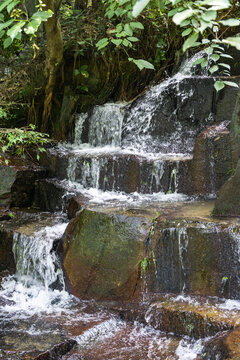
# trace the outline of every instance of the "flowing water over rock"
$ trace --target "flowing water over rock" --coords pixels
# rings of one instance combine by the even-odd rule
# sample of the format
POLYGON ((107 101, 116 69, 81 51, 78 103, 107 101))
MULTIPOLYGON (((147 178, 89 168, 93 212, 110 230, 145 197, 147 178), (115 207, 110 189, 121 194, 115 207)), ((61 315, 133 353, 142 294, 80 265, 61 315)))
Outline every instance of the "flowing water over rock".
MULTIPOLYGON (((107 104, 95 107, 88 112, 77 115, 75 121, 75 136, 72 144, 62 144, 43 155, 41 162, 49 169, 50 179, 39 180, 34 203, 43 211, 62 212, 55 215, 21 215, 22 223, 11 220, 0 229, 5 240, 0 242, 0 250, 7 238, 12 247, 16 268, 15 274, 3 277, 0 292, 0 359, 6 359, 119 360, 185 360, 212 359, 209 349, 220 331, 228 339, 235 336, 231 331, 239 326, 240 296, 239 265, 240 253, 239 223, 235 221, 214 221, 209 214, 213 206, 208 197, 216 196, 217 182, 212 180, 217 168, 213 155, 216 148, 210 143, 210 165, 204 174, 207 184, 197 185, 196 167, 203 158, 196 156, 196 138, 202 133, 197 146, 203 149, 206 137, 203 130, 217 121, 230 119, 219 118, 213 88, 213 79, 192 74, 194 58, 185 63, 179 72, 159 85, 153 87, 130 104, 107 104), (67 210, 74 219, 68 224, 65 214, 67 210), (203 195, 207 202, 196 201, 203 195), (212 176, 209 184, 208 173, 212 176)), ((224 346, 221 342, 219 360, 223 359, 224 346)), ((0 270, 7 270, 7 261, 0 270)), ((219 136, 217 131, 213 137, 213 142, 219 136)))

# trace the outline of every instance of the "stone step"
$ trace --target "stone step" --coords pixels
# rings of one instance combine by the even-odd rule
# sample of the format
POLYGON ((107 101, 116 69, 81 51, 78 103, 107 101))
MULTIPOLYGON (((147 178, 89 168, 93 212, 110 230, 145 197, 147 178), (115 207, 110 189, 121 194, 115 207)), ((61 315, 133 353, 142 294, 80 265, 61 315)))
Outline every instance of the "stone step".
POLYGON ((109 208, 88 204, 84 210, 76 216, 67 228, 63 240, 63 265, 68 283, 73 285, 68 288, 76 295, 80 297, 100 299, 104 298, 108 299, 123 298, 131 299, 140 297, 146 290, 148 294, 171 293, 180 293, 236 299, 240 299, 240 286, 239 275, 240 271, 239 252, 240 235, 239 230, 239 219, 232 219, 228 221, 213 219, 210 215, 214 202, 199 202, 185 204, 177 203, 167 203, 150 204, 149 207, 122 209, 109 208), (78 277, 74 275, 79 271, 79 265, 81 270, 78 277), (87 275, 94 273, 94 278, 87 275), (97 224, 101 224, 99 230, 97 224), (87 250, 90 245, 91 251, 87 250), (101 253, 101 262, 99 258, 101 253))
POLYGON ((158 192, 171 193, 175 192, 188 194, 193 192, 192 185, 190 179, 189 170, 192 158, 183 156, 164 156, 152 158, 134 154, 116 153, 91 154, 83 153, 71 153, 73 152, 62 153, 58 151, 50 151, 42 156, 41 163, 48 167, 50 176, 61 180, 66 179, 82 184, 86 188, 97 188, 106 191, 121 191, 127 193, 132 193, 136 192, 145 194, 146 193, 150 194, 158 192))
POLYGON ((132 303, 125 306, 123 304, 119 304, 112 307, 112 309, 120 314, 121 318, 128 321, 138 321, 151 326, 155 329, 159 330, 179 336, 187 336, 196 339, 211 337, 223 331, 232 330, 240 325, 240 308, 237 310, 227 310, 220 307, 223 305, 223 300, 212 298, 181 296, 175 297, 169 294, 170 295, 159 295, 157 300, 155 299, 148 304, 142 304, 132 303))

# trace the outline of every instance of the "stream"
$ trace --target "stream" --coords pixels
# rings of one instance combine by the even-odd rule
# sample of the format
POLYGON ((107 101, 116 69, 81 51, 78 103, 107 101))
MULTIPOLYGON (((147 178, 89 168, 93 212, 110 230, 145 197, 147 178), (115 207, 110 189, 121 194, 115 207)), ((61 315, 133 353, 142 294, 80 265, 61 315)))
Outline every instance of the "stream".
MULTIPOLYGON (((206 127, 215 123, 211 105, 207 107, 200 122, 199 117, 195 83, 191 86, 191 81, 204 82, 204 75, 193 75, 193 64, 197 56, 185 62, 177 74, 150 89, 131 104, 113 103, 96 106, 87 113, 77 115, 75 119, 75 134, 72 143, 61 144, 49 150, 47 155, 56 165, 52 178, 44 182, 45 186, 53 185, 61 190, 60 195, 50 190, 48 200, 55 213, 19 210, 17 216, 9 226, 13 232, 13 251, 16 267, 16 274, 7 276, 3 273, 0 291, 0 359, 7 360, 31 359, 94 360, 141 360, 145 359, 162 360, 193 360, 202 354, 204 345, 220 330, 228 330, 239 316, 240 306, 237 293, 233 293, 223 284, 223 297, 216 297, 213 291, 206 302, 201 295, 191 295, 188 254, 191 250, 192 233, 196 231, 201 238, 220 233, 222 224, 212 224, 210 217, 212 201, 216 196, 216 188, 213 180, 209 193, 202 196, 185 191, 185 181, 188 167, 193 158, 194 144, 199 133, 206 127), (154 272, 154 295, 159 294, 153 301, 171 306, 195 307, 207 312, 205 306, 222 316, 221 329, 210 331, 206 322, 204 330, 200 335, 192 332, 194 319, 186 323, 186 333, 162 326, 164 319, 157 323, 152 314, 152 299, 148 291, 142 296, 141 304, 144 308, 142 320, 132 315, 130 319, 123 314, 126 303, 118 305, 116 301, 81 300, 67 291, 60 259, 56 250, 69 222, 66 214, 69 198, 82 194, 86 200, 86 208, 95 211, 131 211, 154 218, 160 213, 171 218, 174 211, 184 223, 177 222, 162 231, 172 248, 156 257, 157 266, 154 272), (183 111, 192 100, 193 105, 187 119, 183 111), (51 349, 58 344, 62 351, 54 355, 51 349), (177 250, 177 266, 173 254, 175 243, 177 250), (190 84, 187 93, 183 86, 190 78, 190 84), (174 275, 179 287, 175 290, 172 279, 174 275), (193 220, 188 224, 184 218, 197 219, 196 226, 193 220), (231 319, 231 326, 225 325, 226 319, 231 319), (169 262, 166 260, 171 252, 173 256, 169 262), (227 293, 231 299, 224 298, 227 293)), ((225 269, 225 284, 232 277, 232 283, 238 283, 239 258, 240 236, 234 229, 237 224, 227 223, 224 230, 230 238, 234 254, 234 270, 225 269)))

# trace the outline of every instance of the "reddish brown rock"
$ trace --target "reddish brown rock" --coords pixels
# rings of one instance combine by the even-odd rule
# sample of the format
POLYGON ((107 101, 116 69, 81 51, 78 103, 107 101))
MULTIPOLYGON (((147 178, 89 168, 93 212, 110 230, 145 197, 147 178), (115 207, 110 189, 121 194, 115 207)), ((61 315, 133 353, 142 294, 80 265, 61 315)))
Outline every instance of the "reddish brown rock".
POLYGON ((71 219, 75 217, 78 211, 80 211, 89 200, 89 198, 83 195, 77 195, 79 196, 75 196, 70 199, 68 207, 68 218, 71 219))
POLYGON ((136 288, 139 277, 139 261, 144 257, 144 242, 151 226, 151 221, 149 218, 122 215, 114 212, 102 213, 85 209, 72 220, 67 228, 62 241, 63 249, 63 264, 68 290, 78 297, 92 299, 129 299, 136 295, 136 288))

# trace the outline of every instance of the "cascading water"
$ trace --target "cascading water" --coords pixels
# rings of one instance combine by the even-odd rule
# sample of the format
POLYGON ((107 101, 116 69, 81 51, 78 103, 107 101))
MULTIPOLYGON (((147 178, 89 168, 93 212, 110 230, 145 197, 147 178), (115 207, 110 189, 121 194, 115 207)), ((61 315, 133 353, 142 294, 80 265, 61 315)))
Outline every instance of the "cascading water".
POLYGON ((52 227, 46 227, 31 236, 19 233, 15 233, 13 237, 13 250, 16 266, 16 274, 3 280, 2 285, 2 289, 0 292, 0 297, 9 302, 14 302, 14 305, 6 306, 5 310, 14 311, 19 310, 31 313, 42 311, 49 308, 56 303, 58 308, 61 308, 70 298, 64 290, 64 284, 62 271, 57 258, 55 252, 51 251, 53 246, 54 241, 60 238, 66 229, 67 223, 56 224, 52 227), (54 287, 61 290, 53 290, 54 287))
MULTIPOLYGON (((68 167, 64 162, 66 178, 59 182, 72 194, 80 192, 90 197, 89 202, 107 205, 137 207, 147 203, 185 200, 189 198, 183 195, 180 180, 192 158, 194 141, 201 128, 213 121, 211 106, 206 106, 206 110, 202 118, 198 118, 198 108, 202 100, 196 93, 195 83, 189 83, 186 91, 185 80, 192 78, 192 67, 196 57, 185 63, 178 73, 161 84, 153 87, 141 98, 128 105, 124 104, 107 104, 95 107, 87 113, 76 116, 74 144, 60 145, 57 151, 67 159, 68 167), (197 105, 186 111, 189 99, 197 105)), ((53 249, 55 241, 61 237, 67 225, 66 223, 56 223, 53 227, 47 226, 31 235, 18 232, 14 233, 13 248, 16 264, 16 274, 3 279, 0 294, 0 319, 3 330, 0 338, 0 349, 8 349, 9 342, 17 353, 31 349, 29 342, 33 343, 32 349, 43 351, 66 338, 66 334, 77 341, 79 356, 91 357, 95 360, 109 359, 114 360, 144 359, 163 360, 169 359, 193 360, 201 350, 201 341, 195 342, 166 334, 152 327, 151 316, 145 318, 147 325, 131 324, 117 318, 110 312, 93 303, 81 301, 68 294, 64 289, 63 273, 59 265, 58 259, 53 249), (31 337, 24 346, 13 343, 19 333, 27 334, 31 337), (45 345, 40 345, 33 340, 40 334, 45 334, 45 345), (50 333, 53 343, 46 341, 50 333)), ((187 268, 185 260, 189 242, 188 234, 185 227, 176 227, 166 231, 170 247, 177 236, 177 268, 165 267, 161 273, 168 273, 171 282, 173 277, 177 278, 182 300, 192 302, 191 298, 184 295, 187 288, 187 268)), ((159 258, 167 261, 168 257, 163 252, 159 258)), ((156 267, 154 276, 161 278, 156 267)), ((163 283, 162 279, 156 281, 163 283)))
POLYGON ((198 118, 198 104, 192 108, 190 112, 185 110, 189 100, 198 98, 198 102, 203 101, 196 92, 195 83, 190 83, 186 89, 185 80, 193 79, 194 62, 201 55, 199 54, 191 59, 186 61, 177 74, 149 90, 139 99, 128 105, 111 103, 95 107, 87 113, 79 114, 75 121, 75 134, 74 143, 59 147, 59 151, 68 156, 67 179, 62 181, 62 185, 69 190, 83 193, 90 197, 90 202, 105 202, 109 204, 118 201, 119 205, 128 203, 137 205, 147 201, 166 201, 187 200, 183 194, 184 190, 179 185, 179 178, 186 176, 187 168, 192 158, 193 146, 197 135, 203 126, 213 121, 211 106, 207 107, 202 119, 198 118))

